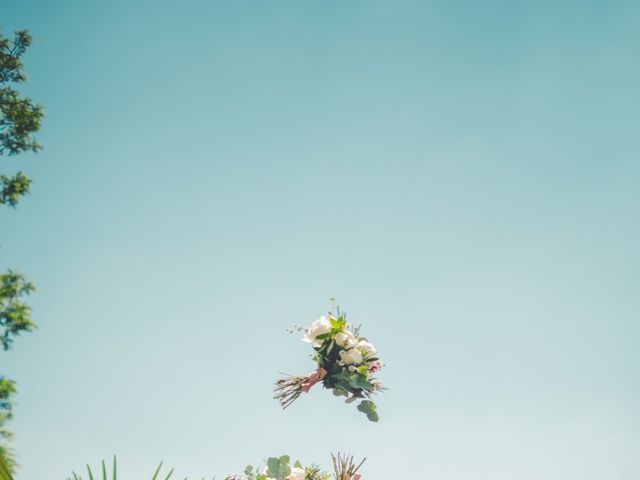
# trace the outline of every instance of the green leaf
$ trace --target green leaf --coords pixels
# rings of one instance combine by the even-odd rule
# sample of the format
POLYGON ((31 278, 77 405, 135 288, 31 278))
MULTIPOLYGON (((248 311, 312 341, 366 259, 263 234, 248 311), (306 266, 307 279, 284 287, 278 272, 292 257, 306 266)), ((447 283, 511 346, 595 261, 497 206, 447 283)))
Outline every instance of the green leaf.
POLYGON ((375 403, 369 400, 364 400, 358 405, 357 409, 362 412, 365 413, 368 419, 373 422, 376 422, 380 419, 376 411, 376 407, 375 403))
POLYGON ((27 332, 36 328, 36 324, 31 319, 31 308, 24 302, 23 298, 35 290, 34 285, 26 280, 23 275, 12 270, 7 270, 6 273, 0 273, 0 341, 5 351, 10 349, 14 337, 21 332, 27 332))
POLYGON ((5 461, 4 455, 0 454, 0 480, 12 480, 12 476, 8 466, 7 465, 5 461))
POLYGON ((291 468, 289 465, 289 458, 290 457, 286 456, 285 457, 281 457, 280 462, 278 473, 279 474, 275 477, 279 480, 283 480, 287 477, 288 477, 291 472, 291 468), (281 460, 286 457, 286 462, 281 460))
POLYGON ((343 331, 345 331, 344 330, 346 326, 346 320, 341 316, 337 318, 331 318, 330 321, 330 325, 331 323, 333 333, 337 333, 343 331))
POLYGON ((173 467, 169 472, 165 478, 165 480, 169 480, 171 477, 174 471, 173 467))
POLYGON ((337 386, 333 388, 333 394, 336 396, 348 396, 348 390, 340 386, 337 386))
POLYGON ((349 384, 352 388, 368 390, 373 386, 366 377, 358 373, 354 373, 349 376, 349 384))
POLYGON ((161 461, 156 470, 152 478, 152 480, 156 480, 161 469, 163 462, 161 461))
POLYGON ((279 471, 280 466, 279 459, 275 457, 271 457, 267 459, 268 476, 277 478, 279 471))

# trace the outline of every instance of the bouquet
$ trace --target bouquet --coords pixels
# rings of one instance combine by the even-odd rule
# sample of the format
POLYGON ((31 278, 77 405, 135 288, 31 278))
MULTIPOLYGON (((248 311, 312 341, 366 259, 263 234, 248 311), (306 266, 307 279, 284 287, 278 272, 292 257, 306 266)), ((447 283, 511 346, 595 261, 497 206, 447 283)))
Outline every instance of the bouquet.
POLYGON ((346 322, 346 313, 340 311, 340 306, 334 306, 328 314, 319 318, 309 328, 297 327, 305 333, 303 340, 311 344, 315 353, 311 356, 317 365, 317 369, 306 376, 288 376, 278 379, 274 391, 274 399, 279 401, 284 410, 302 395, 306 393, 317 383, 322 382, 325 388, 332 389, 335 395, 347 397, 345 402, 350 403, 360 400, 357 409, 365 414, 370 421, 377 422, 379 418, 376 409, 376 404, 369 399, 377 392, 383 390, 382 384, 373 377, 384 366, 377 354, 376 348, 364 337, 360 335, 360 327, 353 328, 346 322))
POLYGON ((356 465, 352 456, 343 455, 339 453, 336 455, 332 455, 334 473, 323 472, 316 466, 303 467, 301 463, 297 460, 291 467, 290 457, 286 455, 279 457, 274 457, 268 458, 265 465, 258 467, 254 467, 250 465, 246 467, 243 475, 232 475, 225 477, 225 480, 342 480, 361 480, 361 476, 358 472, 365 460, 356 465))

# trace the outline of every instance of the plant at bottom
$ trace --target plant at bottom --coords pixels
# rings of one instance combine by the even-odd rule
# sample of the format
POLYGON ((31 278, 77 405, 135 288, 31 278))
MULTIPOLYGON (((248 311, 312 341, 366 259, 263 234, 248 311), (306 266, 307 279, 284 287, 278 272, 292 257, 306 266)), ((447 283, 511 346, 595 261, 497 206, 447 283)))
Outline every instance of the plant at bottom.
POLYGON ((332 456, 334 474, 323 471, 317 466, 313 465, 305 467, 297 460, 292 466, 289 455, 285 455, 278 457, 271 457, 267 459, 266 464, 256 467, 250 465, 245 468, 244 474, 236 474, 225 477, 225 480, 339 480, 361 480, 361 474, 358 472, 366 459, 357 464, 354 461, 353 456, 338 454, 332 456))
MULTIPOLYGON (((94 473, 89 465, 86 466, 87 472, 87 480, 117 480, 117 463, 116 458, 114 455, 111 472, 110 475, 104 460, 101 463, 101 468, 99 472, 94 473)), ((161 461, 151 478, 151 480, 171 480, 174 472, 173 468, 169 470, 166 474, 161 474, 163 463, 161 461)), ((72 471, 72 474, 65 480, 84 480, 81 476, 72 471)), ((6 479, 2 477, 1 468, 0 471, 0 480, 11 480, 11 476, 6 479)))

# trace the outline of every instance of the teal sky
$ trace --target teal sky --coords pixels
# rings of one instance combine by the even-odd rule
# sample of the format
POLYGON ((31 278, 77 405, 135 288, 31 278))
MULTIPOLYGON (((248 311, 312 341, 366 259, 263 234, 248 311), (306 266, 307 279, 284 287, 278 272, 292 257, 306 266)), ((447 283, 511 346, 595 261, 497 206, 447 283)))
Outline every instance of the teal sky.
POLYGON ((2 160, 3 173, 21 168, 35 179, 32 195, 16 210, 0 211, 0 267, 20 269, 38 284, 32 303, 41 329, 18 340, 12 352, 2 354, 2 372, 18 381, 20 392, 13 427, 22 468, 18 480, 55 479, 116 453, 125 479, 147 479, 161 458, 183 477, 222 476, 271 455, 284 453, 328 466, 329 452, 339 450, 367 457, 364 480, 407 478, 442 480, 635 480, 640 477, 640 138, 638 111, 640 104, 640 4, 635 1, 380 0, 88 1, 2 0, 0 24, 5 34, 28 27, 36 39, 25 63, 31 79, 23 91, 45 105, 47 118, 39 138, 46 148, 40 154, 2 160), (277 372, 304 373, 312 369, 307 345, 285 332, 293 324, 307 324, 324 312, 334 295, 379 349, 387 364, 380 377, 391 390, 378 399, 381 421, 375 424, 319 388, 283 413, 270 395, 277 372))

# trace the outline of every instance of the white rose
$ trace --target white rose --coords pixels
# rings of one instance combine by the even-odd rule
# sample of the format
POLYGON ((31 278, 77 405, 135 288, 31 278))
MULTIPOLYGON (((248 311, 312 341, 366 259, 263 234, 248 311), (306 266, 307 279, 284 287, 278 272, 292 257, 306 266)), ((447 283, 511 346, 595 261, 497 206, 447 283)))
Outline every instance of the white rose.
POLYGON ((373 357, 377 352, 376 348, 370 343, 365 341, 360 341, 357 348, 361 352, 364 357, 373 357))
POLYGON ((336 335, 335 340, 338 345, 339 346, 346 350, 349 350, 357 345, 357 341, 354 335, 349 331, 344 331, 346 332, 341 332, 336 335))
POLYGON ((322 343, 322 341, 316 340, 317 336, 330 332, 331 328, 331 323, 325 316, 321 316, 318 320, 314 321, 309 329, 307 329, 307 332, 303 340, 314 345, 314 346, 319 347, 322 343))
POLYGON ((293 467, 289 476, 286 477, 286 480, 305 480, 305 478, 306 474, 304 469, 297 467, 293 467))
POLYGON ((352 349, 348 350, 344 350, 340 351, 340 356, 343 363, 347 365, 352 364, 357 364, 362 363, 363 358, 361 352, 353 347, 352 349))

